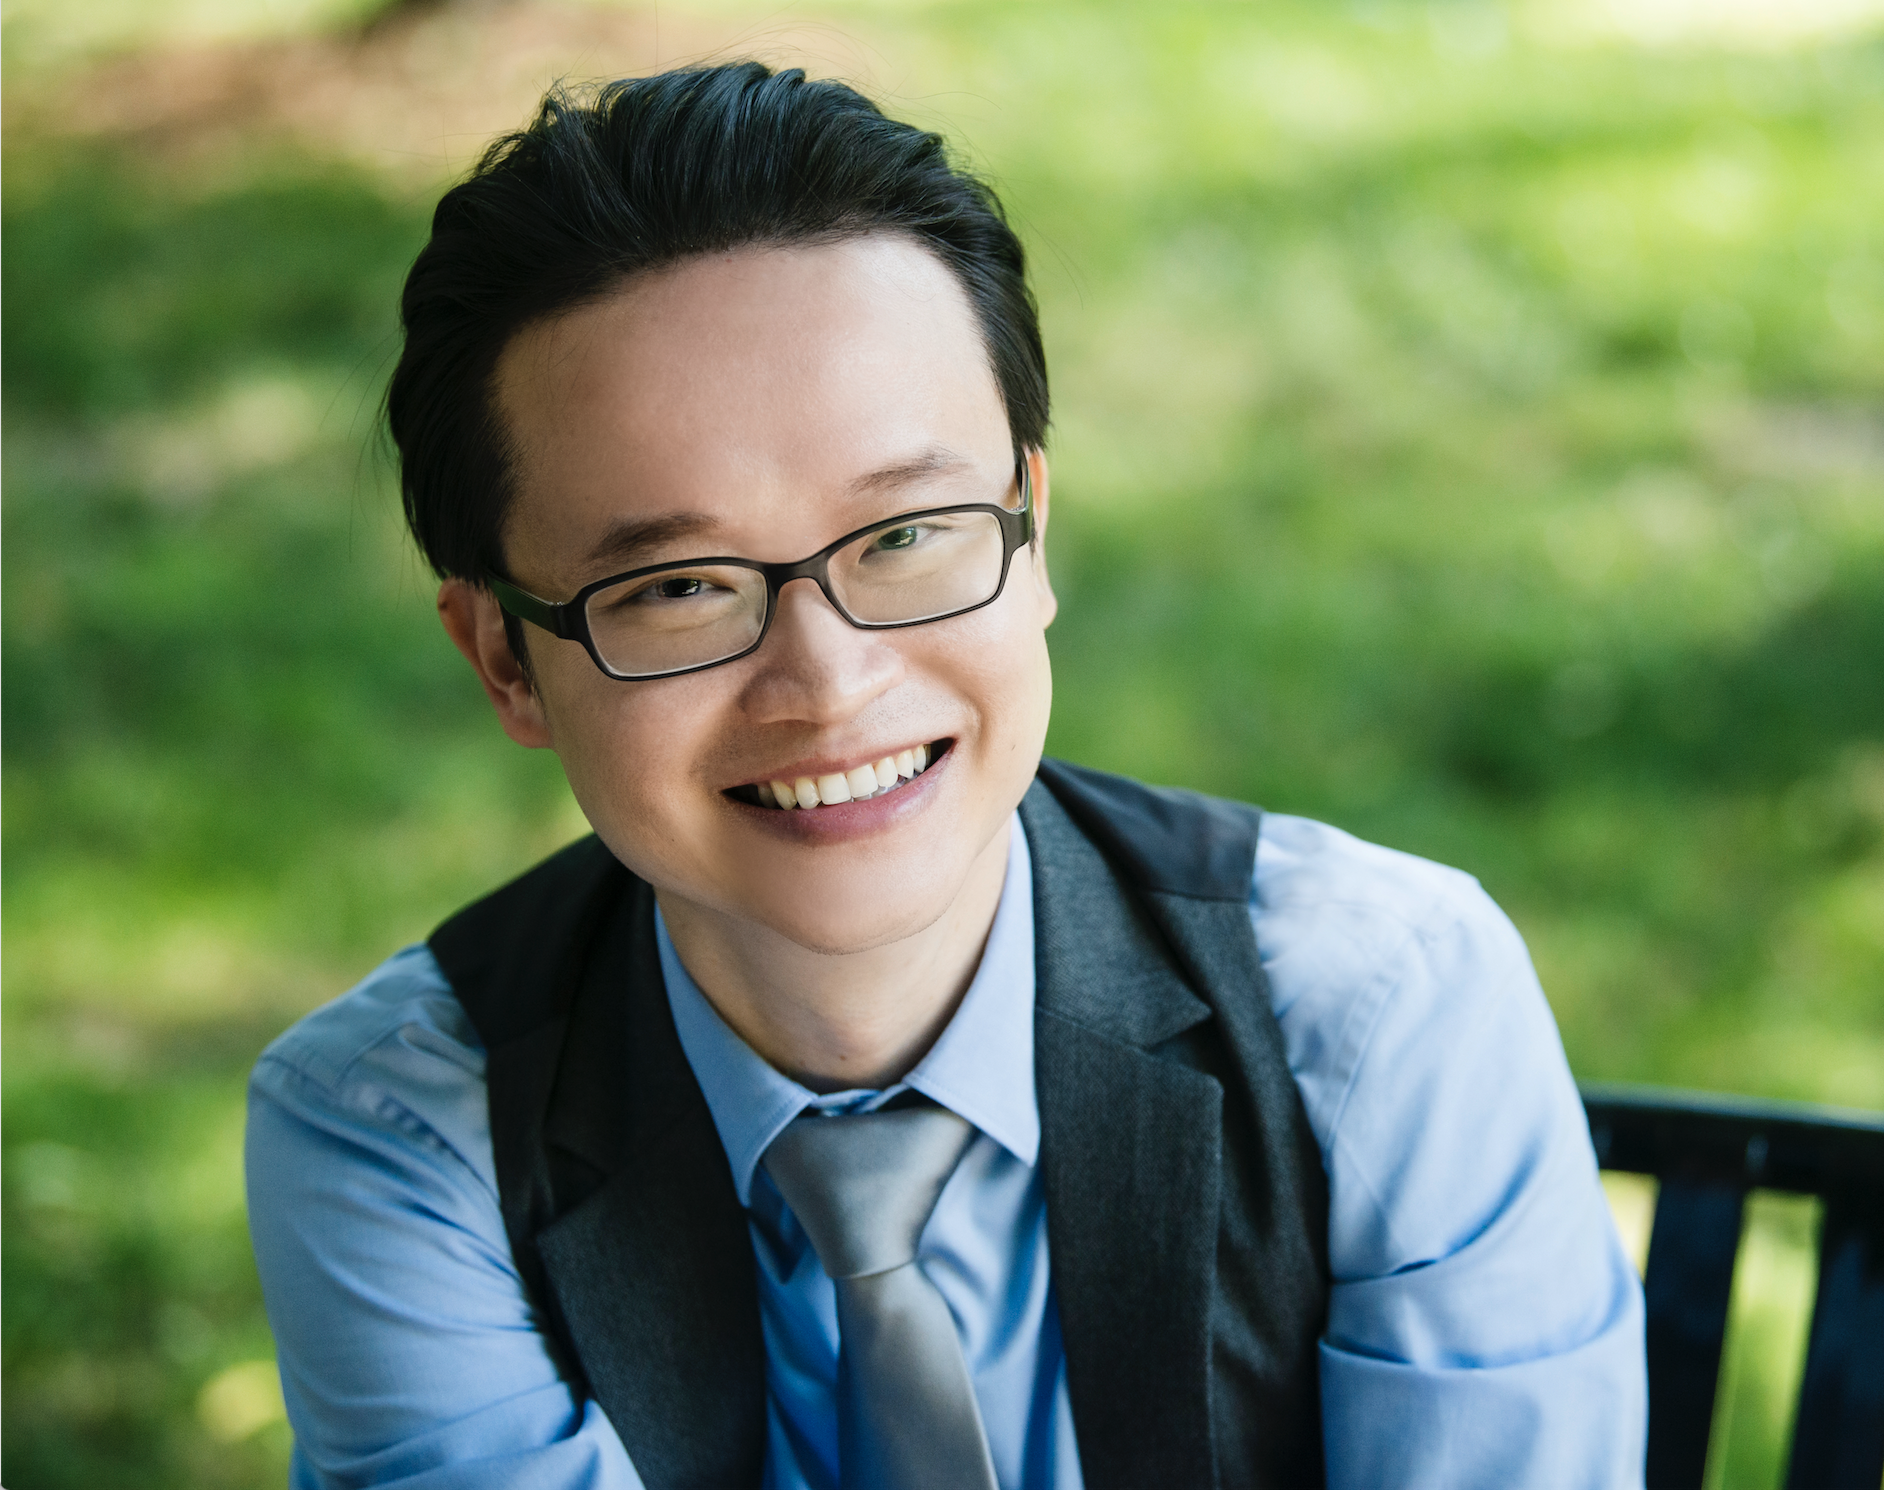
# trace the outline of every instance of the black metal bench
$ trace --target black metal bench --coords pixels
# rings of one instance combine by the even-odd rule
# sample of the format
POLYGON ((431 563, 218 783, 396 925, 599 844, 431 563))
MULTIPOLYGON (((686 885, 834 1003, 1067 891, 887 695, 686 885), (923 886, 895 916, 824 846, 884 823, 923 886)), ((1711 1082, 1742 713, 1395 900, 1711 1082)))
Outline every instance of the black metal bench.
POLYGON ((1817 1289, 1795 1418, 1786 1490, 1878 1490, 1884 1475, 1884 1116, 1639 1087, 1591 1084, 1581 1088, 1596 1152, 1603 1168, 1652 1175, 1659 1183, 1645 1277, 1650 1418, 1646 1476, 1648 1490, 1698 1490, 1702 1488, 1745 1196, 1753 1187, 1817 1195, 1823 1202, 1817 1289))

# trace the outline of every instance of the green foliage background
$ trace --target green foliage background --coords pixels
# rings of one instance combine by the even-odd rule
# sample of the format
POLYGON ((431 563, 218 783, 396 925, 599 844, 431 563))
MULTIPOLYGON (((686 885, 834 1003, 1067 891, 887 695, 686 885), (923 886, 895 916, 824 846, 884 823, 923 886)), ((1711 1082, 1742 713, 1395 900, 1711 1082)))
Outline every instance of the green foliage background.
MULTIPOLYGON (((1307 814, 1476 872, 1529 937, 1577 1073, 1884 1108, 1884 42, 1873 32, 1759 48, 1567 36, 1545 13, 1471 5, 827 4, 818 15, 875 48, 892 110, 948 128, 999 185, 1033 250, 1055 381, 1056 753, 1307 814)), ((14 1489, 280 1485, 289 1441, 254 1363, 273 1355, 244 1234, 239 1174, 244 1073, 267 1039, 466 899, 582 829, 552 760, 510 748, 431 617, 428 584, 403 544, 373 412, 395 344, 394 299, 438 186, 276 135, 194 156, 145 135, 49 128, 43 114, 9 124, 5 162, 5 1476, 14 1489)), ((1712 1481, 1776 1484, 1811 1217, 1777 1203, 1756 1212, 1772 1265, 1742 1292, 1712 1481)), ((55 7, 25 5, 8 19, 8 89, 84 76, 85 47, 169 45, 128 22, 60 42, 55 7)), ((296 5, 281 25, 349 26, 348 7, 296 5)))

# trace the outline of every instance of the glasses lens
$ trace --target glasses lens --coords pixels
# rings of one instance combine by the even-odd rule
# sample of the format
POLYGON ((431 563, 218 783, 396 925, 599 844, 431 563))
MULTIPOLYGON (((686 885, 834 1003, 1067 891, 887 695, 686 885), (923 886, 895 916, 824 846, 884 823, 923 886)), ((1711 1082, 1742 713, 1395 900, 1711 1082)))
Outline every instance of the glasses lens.
POLYGON ((829 571, 832 587, 850 614, 863 623, 894 624, 936 619, 981 605, 991 599, 1001 587, 1005 550, 1000 520, 987 511, 935 515, 890 522, 865 534, 832 558, 829 571))
POLYGON ((585 605, 590 634, 598 653, 614 672, 631 676, 646 676, 700 667, 735 656, 750 647, 762 631, 767 592, 763 576, 752 570, 732 565, 698 565, 644 575, 596 592, 585 605))

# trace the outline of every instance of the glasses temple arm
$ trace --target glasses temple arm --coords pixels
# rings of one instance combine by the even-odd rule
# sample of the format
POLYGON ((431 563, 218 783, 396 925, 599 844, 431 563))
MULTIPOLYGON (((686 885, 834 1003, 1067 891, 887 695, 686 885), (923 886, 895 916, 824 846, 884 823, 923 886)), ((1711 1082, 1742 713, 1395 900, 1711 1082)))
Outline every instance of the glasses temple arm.
POLYGON ((1031 543, 1036 535, 1037 525, 1034 508, 1030 463, 1024 451, 1017 456, 1017 482, 1021 499, 1021 506, 1016 514, 1022 525, 1022 543, 1031 543))
POLYGON ((535 597, 500 579, 493 577, 488 581, 489 588, 503 610, 512 615, 538 626, 559 638, 568 638, 570 634, 564 616, 564 607, 535 597))

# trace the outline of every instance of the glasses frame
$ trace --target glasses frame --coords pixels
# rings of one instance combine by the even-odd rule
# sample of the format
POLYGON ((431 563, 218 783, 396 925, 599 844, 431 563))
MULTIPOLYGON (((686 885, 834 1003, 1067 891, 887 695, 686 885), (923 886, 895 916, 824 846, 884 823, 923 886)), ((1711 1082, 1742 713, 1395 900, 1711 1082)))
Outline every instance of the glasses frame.
POLYGON ((543 600, 494 575, 487 584, 503 610, 562 639, 580 642, 600 672, 614 681, 649 681, 698 672, 746 658, 762 646, 778 611, 778 598, 784 585, 803 578, 814 581, 834 610, 850 625, 860 630, 893 630, 928 624, 971 613, 995 602, 1004 591, 1014 553, 1030 543, 1035 533, 1030 470, 1025 454, 1017 452, 1015 482, 1020 490, 1021 506, 1012 509, 995 503, 956 504, 897 514, 850 531, 811 556, 793 563, 771 563, 730 556, 703 557, 642 567, 597 579, 563 602, 543 600), (745 649, 710 662, 650 673, 623 673, 606 663, 593 641, 586 609, 589 599, 600 591, 629 580, 705 565, 740 567, 760 574, 766 583, 765 613, 758 634, 745 649), (866 622, 853 617, 832 590, 827 567, 833 555, 872 531, 925 518, 979 512, 993 513, 1000 521, 1004 545, 1000 578, 992 594, 973 605, 912 621, 866 622))

